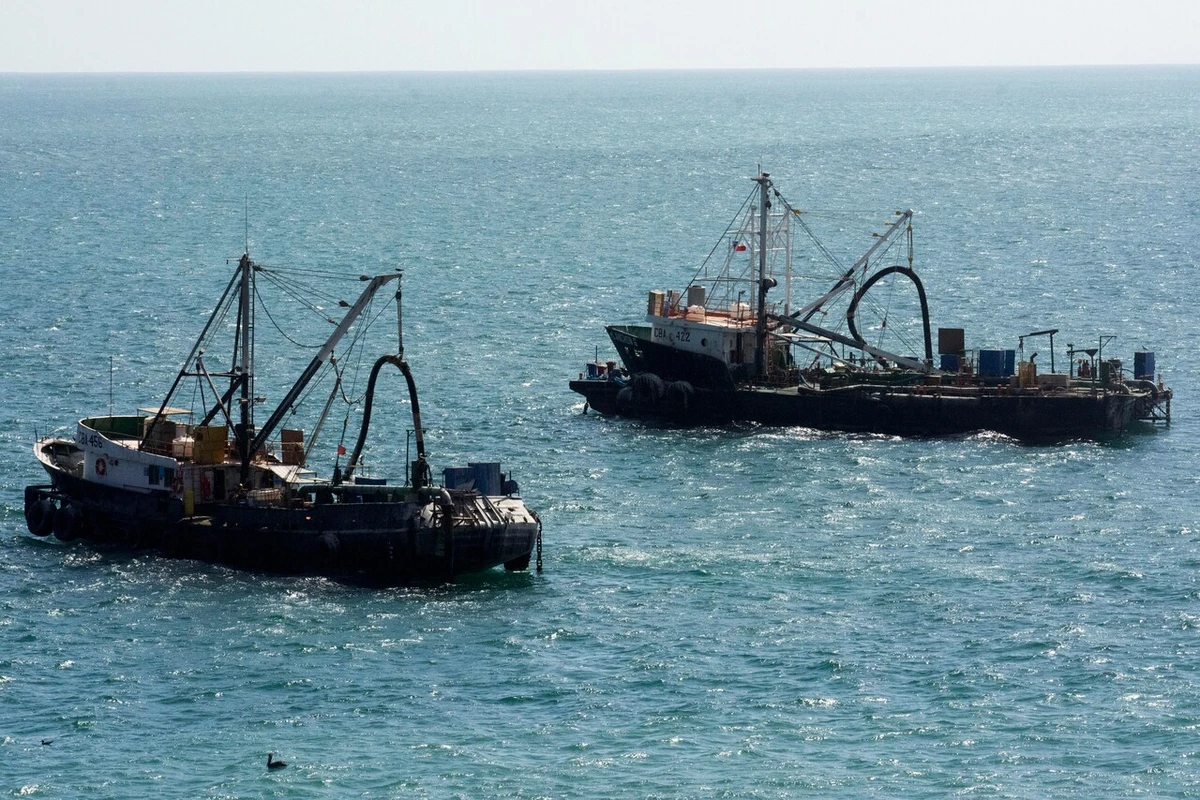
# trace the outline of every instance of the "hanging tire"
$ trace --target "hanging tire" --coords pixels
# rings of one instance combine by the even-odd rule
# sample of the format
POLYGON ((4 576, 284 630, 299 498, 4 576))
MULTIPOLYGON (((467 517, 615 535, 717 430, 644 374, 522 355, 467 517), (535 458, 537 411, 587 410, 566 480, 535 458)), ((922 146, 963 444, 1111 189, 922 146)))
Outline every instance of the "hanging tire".
POLYGON ((653 373, 639 373, 632 378, 632 385, 633 400, 636 405, 649 411, 658 405, 666 393, 666 383, 657 375, 653 373))
POLYGON ((27 491, 25 500, 24 513, 28 530, 32 533, 36 533, 40 526, 41 518, 41 513, 38 508, 39 500, 36 494, 31 496, 27 491))
POLYGON ((338 536, 331 532, 327 532, 318 537, 317 544, 321 557, 325 564, 331 566, 337 564, 339 559, 340 543, 338 536))
POLYGON ((876 433, 888 433, 891 429, 891 425, 893 414, 892 408, 886 403, 882 401, 875 401, 868 408, 868 417, 870 425, 869 431, 876 433))
POLYGON ((503 563, 505 570, 509 572, 518 572, 527 570, 531 560, 531 553, 528 553, 503 563))
POLYGON ((55 537, 64 542, 71 541, 78 537, 82 519, 82 514, 76 505, 66 504, 55 513, 52 526, 55 537))
POLYGON ((681 420, 686 420, 689 416, 694 397, 695 391, 691 383, 686 381, 676 381, 667 384, 665 392, 665 403, 671 415, 681 420))
POLYGON ((41 498, 26 505, 25 511, 27 526, 31 533, 38 536, 47 536, 52 532, 55 518, 56 507, 53 501, 47 498, 41 498))
POLYGON ((618 413, 628 415, 634 410, 634 396, 632 386, 623 386, 617 393, 615 400, 615 405, 618 413))

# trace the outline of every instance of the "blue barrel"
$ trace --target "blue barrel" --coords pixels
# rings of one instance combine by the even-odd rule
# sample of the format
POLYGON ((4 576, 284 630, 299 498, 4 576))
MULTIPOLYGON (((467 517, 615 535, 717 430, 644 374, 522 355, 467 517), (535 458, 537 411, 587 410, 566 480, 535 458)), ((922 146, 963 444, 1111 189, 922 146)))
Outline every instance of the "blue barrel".
POLYGON ((1153 351, 1134 352, 1134 378, 1141 379, 1153 380, 1155 372, 1155 355, 1153 351))
POLYGON ((1005 351, 999 350, 979 350, 978 371, 980 376, 986 378, 995 378, 1004 377, 1005 355, 1005 351))
POLYGON ((469 462, 470 467, 474 470, 475 487, 482 494, 489 496, 496 496, 501 494, 501 466, 499 462, 469 462))
POLYGON ((444 486, 448 489, 469 489, 475 487, 475 470, 470 467, 448 467, 443 470, 444 474, 444 486))
POLYGON ((940 357, 940 369, 945 372, 957 373, 959 369, 959 358, 958 354, 943 353, 940 357))

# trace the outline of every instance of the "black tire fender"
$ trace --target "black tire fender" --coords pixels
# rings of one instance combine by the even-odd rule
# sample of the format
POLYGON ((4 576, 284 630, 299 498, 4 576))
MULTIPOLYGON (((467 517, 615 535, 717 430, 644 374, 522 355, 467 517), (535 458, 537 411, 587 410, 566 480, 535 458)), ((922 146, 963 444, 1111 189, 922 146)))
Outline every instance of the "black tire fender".
POLYGON ((53 531, 55 538, 65 542, 74 540, 78 536, 82 517, 80 510, 72 504, 65 504, 55 514, 53 520, 53 531))
POLYGON ((26 511, 27 526, 32 533, 38 536, 48 536, 53 530, 55 518, 57 509, 53 501, 48 498, 42 498, 27 506, 26 511))

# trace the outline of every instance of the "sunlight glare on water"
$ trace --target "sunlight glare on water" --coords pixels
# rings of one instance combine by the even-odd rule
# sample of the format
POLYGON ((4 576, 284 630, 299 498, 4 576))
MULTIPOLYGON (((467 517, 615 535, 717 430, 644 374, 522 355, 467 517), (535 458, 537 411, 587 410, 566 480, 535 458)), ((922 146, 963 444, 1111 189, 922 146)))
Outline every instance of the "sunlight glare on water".
MULTIPOLYGON (((1198 542, 1195 290, 1199 73, 1194 67, 1082 70, 303 76, 0 76, 0 352, 0 404, 0 790, 16 796, 430 796, 1038 797, 1181 796, 1197 791, 1198 542), (22 487, 39 481, 32 438, 108 408, 110 372, 117 412, 160 401, 249 237, 251 255, 264 263, 370 274, 404 268, 405 347, 419 386, 433 469, 479 460, 503 460, 545 523, 545 572, 479 574, 436 589, 368 588, 313 578, 284 578, 34 538, 24 531, 22 487), (682 288, 735 211, 760 163, 848 264, 870 244, 871 224, 900 208, 915 208, 916 259, 937 325, 966 328, 970 347, 1015 347, 1016 336, 1054 326, 1078 346, 1112 333, 1118 358, 1151 349, 1177 400, 1172 425, 1111 441, 1028 447, 988 433, 947 440, 905 440, 743 426, 685 431, 587 415, 566 384, 605 343, 604 324, 639 322, 649 289, 682 288), (267 772, 268 750, 290 766, 267 772)), ((407 417, 378 412, 369 457, 402 473, 407 417)), ((264 389, 277 399, 310 355, 259 353, 264 389)), ((399 381, 380 390, 401 408, 399 381)))

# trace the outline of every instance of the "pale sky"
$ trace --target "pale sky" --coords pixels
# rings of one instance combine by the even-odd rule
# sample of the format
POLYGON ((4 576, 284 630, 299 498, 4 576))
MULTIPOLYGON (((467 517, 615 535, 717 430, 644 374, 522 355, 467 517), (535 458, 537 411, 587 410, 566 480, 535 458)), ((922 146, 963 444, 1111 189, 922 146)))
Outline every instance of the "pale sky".
POLYGON ((0 0, 0 72, 130 72, 583 70, 1168 64, 1200 64, 1200 0, 908 0, 804 0, 667 2, 663 0, 424 0, 0 0))

